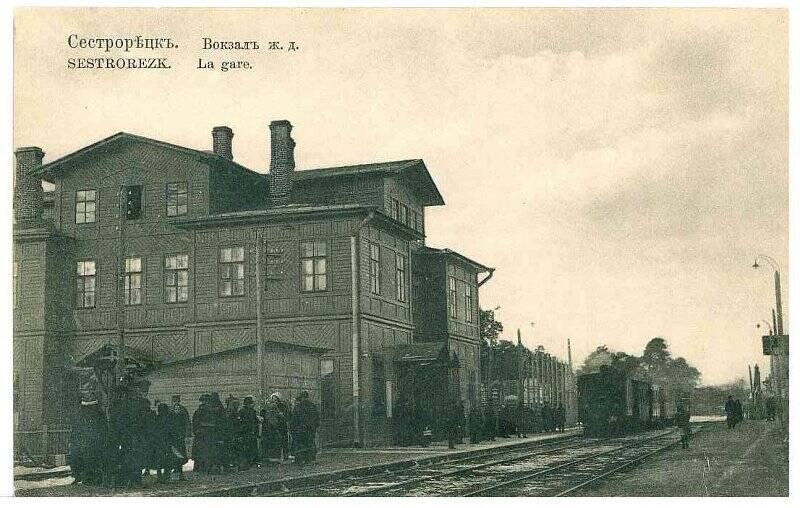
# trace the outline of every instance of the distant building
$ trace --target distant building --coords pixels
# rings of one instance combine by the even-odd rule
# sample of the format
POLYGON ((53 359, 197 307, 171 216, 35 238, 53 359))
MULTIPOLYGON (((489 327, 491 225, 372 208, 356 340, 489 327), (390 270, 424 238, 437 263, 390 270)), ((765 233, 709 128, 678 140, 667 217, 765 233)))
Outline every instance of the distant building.
POLYGON ((35 146, 16 150, 14 259, 14 411, 17 430, 65 426, 64 413, 76 400, 64 381, 67 367, 86 363, 104 351, 114 351, 120 336, 124 340, 126 355, 147 360, 151 399, 180 394, 191 412, 202 393, 267 396, 276 391, 290 397, 305 389, 321 407, 323 443, 389 443, 397 424, 396 403, 419 399, 436 408, 449 396, 457 396, 468 405, 477 400, 480 383, 478 291, 494 270, 453 251, 425 247, 425 210, 445 204, 424 162, 419 159, 296 171, 290 122, 283 120, 270 123, 271 157, 268 175, 253 171, 234 161, 231 128, 218 126, 212 131, 213 151, 196 150, 122 132, 43 165, 44 152, 35 146), (54 184, 54 191, 43 193, 41 180, 54 184))

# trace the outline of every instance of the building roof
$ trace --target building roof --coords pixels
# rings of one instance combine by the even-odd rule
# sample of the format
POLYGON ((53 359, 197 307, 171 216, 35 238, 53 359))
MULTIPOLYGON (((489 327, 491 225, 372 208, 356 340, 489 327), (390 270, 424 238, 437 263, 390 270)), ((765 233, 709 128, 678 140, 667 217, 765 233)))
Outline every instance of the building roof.
POLYGON ((193 149, 146 137, 124 132, 119 132, 41 166, 37 172, 42 179, 50 181, 71 164, 94 151, 122 142, 140 142, 180 152, 203 160, 212 164, 230 168, 262 179, 264 175, 256 172, 231 160, 208 151, 193 149))
POLYGON ((429 172, 423 160, 419 159, 380 162, 365 164, 329 167, 295 171, 295 179, 300 182, 317 180, 324 178, 345 177, 372 174, 395 175, 408 178, 423 201, 422 205, 429 206, 445 205, 444 201, 429 172))
POLYGON ((425 255, 440 256, 450 258, 466 264, 478 269, 479 272, 490 272, 494 271, 494 268, 486 266, 471 259, 457 252, 447 248, 439 249, 426 246, 420 249, 420 253, 425 255))

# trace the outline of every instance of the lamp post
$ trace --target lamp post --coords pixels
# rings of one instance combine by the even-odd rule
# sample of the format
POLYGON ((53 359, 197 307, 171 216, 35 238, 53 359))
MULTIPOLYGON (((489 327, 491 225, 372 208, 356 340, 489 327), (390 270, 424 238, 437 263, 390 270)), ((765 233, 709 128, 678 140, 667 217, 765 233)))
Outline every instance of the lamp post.
POLYGON ((781 298, 780 275, 780 268, 778 263, 771 257, 763 254, 756 255, 752 268, 757 269, 761 266, 758 262, 760 258, 770 264, 774 270, 775 299, 776 303, 777 325, 774 331, 776 335, 783 335, 783 322, 781 298))
POLYGON ((756 328, 760 328, 761 324, 762 323, 764 323, 766 325, 770 335, 773 335, 773 329, 771 325, 768 321, 762 319, 759 323, 756 324, 756 328))

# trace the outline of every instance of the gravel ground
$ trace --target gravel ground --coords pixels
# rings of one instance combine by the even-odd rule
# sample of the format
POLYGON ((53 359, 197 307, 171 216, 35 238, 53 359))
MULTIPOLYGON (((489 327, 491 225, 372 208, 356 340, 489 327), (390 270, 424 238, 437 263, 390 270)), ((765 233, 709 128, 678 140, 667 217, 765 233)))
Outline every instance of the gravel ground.
POLYGON ((784 442, 779 423, 774 422, 746 421, 729 431, 724 424, 714 424, 712 428, 694 436, 689 450, 675 448, 631 470, 608 479, 593 489, 580 490, 576 495, 587 496, 789 496, 788 443, 784 442))

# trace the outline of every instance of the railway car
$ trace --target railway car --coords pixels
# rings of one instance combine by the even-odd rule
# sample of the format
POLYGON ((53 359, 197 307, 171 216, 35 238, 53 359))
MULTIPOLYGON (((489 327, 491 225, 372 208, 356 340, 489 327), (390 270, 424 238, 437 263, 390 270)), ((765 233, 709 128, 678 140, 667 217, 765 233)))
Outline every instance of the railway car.
POLYGON ((654 397, 654 387, 648 382, 630 378, 621 371, 604 365, 599 372, 581 375, 577 377, 579 415, 583 424, 584 436, 616 436, 648 429, 654 427, 654 412, 660 415, 666 413, 666 406, 662 408, 654 397))

